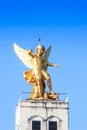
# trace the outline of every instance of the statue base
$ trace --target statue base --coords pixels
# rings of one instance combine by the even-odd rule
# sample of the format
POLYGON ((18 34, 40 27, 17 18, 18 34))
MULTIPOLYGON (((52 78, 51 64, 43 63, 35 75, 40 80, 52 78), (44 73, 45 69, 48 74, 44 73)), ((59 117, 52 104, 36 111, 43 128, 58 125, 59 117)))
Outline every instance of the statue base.
POLYGON ((49 93, 45 92, 42 94, 36 93, 32 93, 30 94, 30 98, 28 99, 41 100, 56 100, 60 97, 58 95, 54 93, 49 93))

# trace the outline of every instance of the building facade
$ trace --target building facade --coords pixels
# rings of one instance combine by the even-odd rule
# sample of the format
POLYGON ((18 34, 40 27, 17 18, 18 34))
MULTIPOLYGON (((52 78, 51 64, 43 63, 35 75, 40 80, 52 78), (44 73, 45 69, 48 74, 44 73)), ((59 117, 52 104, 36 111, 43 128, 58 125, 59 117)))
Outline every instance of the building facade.
POLYGON ((27 99, 29 100, 20 100, 16 108, 16 130, 69 130, 69 105, 68 101, 54 100, 31 100, 27 99))

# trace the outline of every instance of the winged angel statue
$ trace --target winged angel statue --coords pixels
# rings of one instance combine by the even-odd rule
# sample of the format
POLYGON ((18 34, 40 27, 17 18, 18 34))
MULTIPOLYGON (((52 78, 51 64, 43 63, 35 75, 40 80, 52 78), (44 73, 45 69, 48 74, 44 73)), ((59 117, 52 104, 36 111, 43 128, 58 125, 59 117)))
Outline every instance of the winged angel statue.
POLYGON ((53 99, 53 100, 57 99, 57 95, 53 92, 52 87, 51 79, 50 76, 47 71, 48 66, 52 66, 59 67, 57 66, 59 65, 48 62, 48 60, 51 50, 51 46, 47 47, 49 48, 45 50, 45 47, 42 45, 38 45, 36 48, 36 53, 34 54, 32 50, 33 49, 26 50, 20 47, 16 44, 14 42, 14 48, 15 52, 19 58, 24 64, 26 66, 31 69, 28 70, 23 73, 24 77, 30 85, 33 85, 33 87, 32 91, 30 95, 30 99, 36 99, 40 100, 47 99, 53 99), (46 85, 45 81, 46 82, 47 80, 47 84, 49 89, 49 93, 45 91, 46 86, 46 85))

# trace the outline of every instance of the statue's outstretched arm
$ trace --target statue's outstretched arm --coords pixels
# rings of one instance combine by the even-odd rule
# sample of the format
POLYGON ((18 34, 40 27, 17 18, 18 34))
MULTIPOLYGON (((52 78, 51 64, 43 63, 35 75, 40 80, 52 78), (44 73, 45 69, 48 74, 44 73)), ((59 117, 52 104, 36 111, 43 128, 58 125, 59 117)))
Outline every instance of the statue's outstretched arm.
POLYGON ((46 65, 50 66, 59 67, 59 65, 48 62, 48 64, 46 65))

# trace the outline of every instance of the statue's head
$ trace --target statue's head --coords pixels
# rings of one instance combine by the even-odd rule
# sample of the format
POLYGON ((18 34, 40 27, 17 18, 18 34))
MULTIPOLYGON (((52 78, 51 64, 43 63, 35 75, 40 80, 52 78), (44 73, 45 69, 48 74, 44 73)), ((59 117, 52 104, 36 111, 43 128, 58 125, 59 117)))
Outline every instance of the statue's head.
POLYGON ((38 45, 36 48, 36 53, 38 56, 42 56, 45 50, 45 47, 42 45, 38 45))

